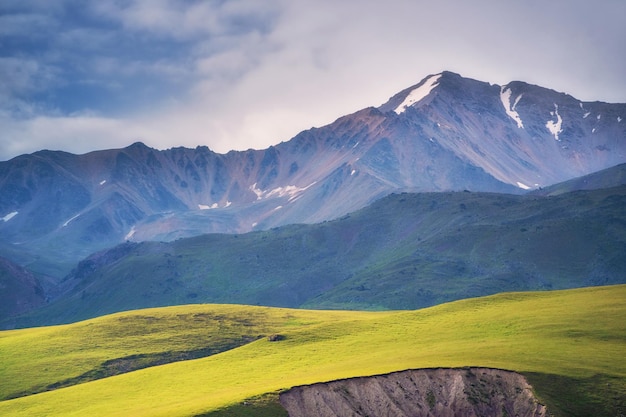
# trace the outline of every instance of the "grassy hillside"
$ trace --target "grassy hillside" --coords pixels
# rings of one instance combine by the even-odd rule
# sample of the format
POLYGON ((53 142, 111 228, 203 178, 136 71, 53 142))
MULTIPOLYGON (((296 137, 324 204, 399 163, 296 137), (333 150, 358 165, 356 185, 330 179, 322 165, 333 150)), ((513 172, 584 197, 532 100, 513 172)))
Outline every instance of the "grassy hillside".
MULTIPOLYGON (((241 306, 208 305, 175 307, 124 313, 70 325, 0 332, 0 376, 2 395, 7 396, 75 377, 100 366, 103 361, 132 355, 171 351, 189 351, 206 348, 260 335, 280 334, 284 339, 273 342, 264 337, 209 357, 157 366, 52 391, 0 402, 0 416, 150 416, 243 415, 251 409, 241 404, 244 400, 297 385, 361 375, 370 375, 411 368, 436 367, 484 366, 516 370, 529 375, 539 395, 557 415, 582 416, 591 407, 600 415, 616 415, 626 405, 626 285, 562 291, 505 294, 455 302, 417 311, 373 312, 310 311, 241 306), (576 401, 563 403, 567 395, 576 401), (229 334, 223 331, 223 325, 232 330, 229 334)), ((269 407, 275 407, 275 395, 269 397, 269 407)), ((260 400, 260 409, 266 409, 266 403, 260 400)))
POLYGON ((587 175, 573 179, 547 187, 531 191, 530 194, 535 195, 553 196, 580 190, 590 190, 595 189, 610 188, 626 184, 626 164, 622 164, 587 175))
POLYGON ((43 327, 20 331, 0 332, 0 351, 3 355, 0 370, 0 400, 58 388, 160 364, 208 356, 240 346, 272 333, 289 321, 290 313, 277 310, 221 305, 195 305, 122 313, 65 326, 43 327))
POLYGON ((203 302, 332 309, 415 309, 454 300, 503 292, 567 288, 626 283, 626 186, 616 188, 570 193, 553 197, 525 196, 461 192, 392 195, 364 209, 334 221, 313 225, 296 225, 241 235, 207 235, 165 243, 151 242, 123 245, 84 260, 64 285, 75 285, 74 289, 63 298, 43 309, 4 325, 30 326, 68 322, 131 309, 203 302))

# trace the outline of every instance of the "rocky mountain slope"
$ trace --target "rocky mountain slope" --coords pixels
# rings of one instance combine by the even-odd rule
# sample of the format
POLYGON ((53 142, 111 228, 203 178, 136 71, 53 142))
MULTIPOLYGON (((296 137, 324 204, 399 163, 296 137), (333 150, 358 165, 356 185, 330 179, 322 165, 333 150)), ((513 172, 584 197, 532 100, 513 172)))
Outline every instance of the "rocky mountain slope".
POLYGON ((579 101, 568 95, 520 82, 500 86, 465 78, 449 72, 430 76, 396 95, 379 108, 371 107, 343 117, 324 127, 307 130, 288 141, 267 149, 217 154, 202 146, 195 149, 176 148, 159 151, 137 142, 127 148, 74 155, 62 152, 42 151, 0 163, 0 251, 36 271, 61 276, 80 259, 93 252, 125 241, 168 240, 210 232, 238 233, 295 223, 312 223, 332 219, 363 207, 391 192, 464 190, 518 193, 594 172, 626 161, 626 105, 579 101))
POLYGON ((0 256, 0 318, 10 317, 24 313, 38 307, 45 305, 47 301, 44 289, 40 282, 31 272, 0 256))

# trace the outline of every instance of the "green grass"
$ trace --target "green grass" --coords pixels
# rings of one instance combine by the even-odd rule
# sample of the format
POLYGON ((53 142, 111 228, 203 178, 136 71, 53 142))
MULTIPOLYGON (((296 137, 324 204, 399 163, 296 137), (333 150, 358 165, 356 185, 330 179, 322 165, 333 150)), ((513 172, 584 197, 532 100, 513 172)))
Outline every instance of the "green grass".
POLYGON ((558 415, 570 417, 601 416, 622 416, 626 410, 626 378, 615 376, 601 375, 597 374, 589 377, 570 377, 561 375, 534 373, 527 373, 526 377, 539 393, 542 400, 549 405, 550 409, 558 411, 558 415))
POLYGON ((279 392, 271 392, 254 397, 249 398, 244 401, 233 404, 220 409, 207 412, 195 417, 288 417, 288 413, 282 406, 279 401, 279 392))
POLYGON ((349 377, 378 374, 411 368, 481 366, 515 370, 528 375, 540 398, 548 404, 556 415, 576 416, 604 401, 603 409, 595 415, 609 415, 623 409, 626 386, 626 285, 551 292, 513 293, 460 301, 416 311, 366 312, 293 310, 262 307, 211 305, 186 306, 129 312, 64 326, 0 332, 0 388, 4 396, 79 375, 109 359, 141 353, 190 350, 211 345, 213 337, 222 337, 215 320, 207 319, 193 329, 193 316, 222 317, 222 323, 234 322, 232 337, 239 335, 282 334, 284 339, 273 343, 265 337, 209 357, 157 366, 56 390, 0 402, 0 415, 7 416, 245 416, 252 406, 265 411, 277 406, 275 397, 263 395, 298 385, 349 377), (578 399, 580 404, 568 405, 561 400, 561 394, 578 399), (554 390, 553 386, 562 386, 563 393, 554 390))
POLYGON ((113 315, 65 326, 57 326, 0 332, 0 400, 48 390, 60 386, 66 386, 163 363, 211 355, 248 343, 274 331, 283 325, 291 326, 291 314, 283 310, 244 308, 238 306, 218 305, 211 306, 194 305, 159 309, 150 309, 113 315))

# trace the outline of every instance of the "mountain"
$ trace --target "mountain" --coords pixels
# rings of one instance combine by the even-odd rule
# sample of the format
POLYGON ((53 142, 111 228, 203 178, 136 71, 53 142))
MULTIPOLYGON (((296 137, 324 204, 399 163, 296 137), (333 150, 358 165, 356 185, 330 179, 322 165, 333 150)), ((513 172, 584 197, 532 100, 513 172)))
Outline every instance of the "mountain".
POLYGON ((211 234, 169 242, 128 242, 82 260, 63 283, 67 292, 55 302, 24 317, 4 322, 4 327, 40 325, 74 321, 123 310, 190 303, 230 303, 292 307, 346 309, 414 309, 459 299, 509 291, 543 290, 626 283, 626 185, 602 190, 579 191, 548 197, 543 196, 464 192, 406 193, 390 195, 363 209, 336 220, 312 225, 292 225, 239 235, 211 234))
POLYGON ((266 149, 218 154, 203 146, 195 149, 177 148, 159 151, 138 143, 123 149, 106 150, 77 155, 55 151, 41 151, 0 163, 0 250, 15 261, 39 273, 62 277, 81 259, 91 253, 125 241, 170 240, 212 232, 240 233, 296 223, 313 223, 333 219, 363 207, 392 192, 465 190, 515 193, 546 186, 626 162, 626 104, 582 102, 566 94, 516 81, 500 86, 461 77, 455 73, 445 72, 430 77, 390 98, 383 106, 366 108, 323 127, 306 130, 288 141, 266 149))

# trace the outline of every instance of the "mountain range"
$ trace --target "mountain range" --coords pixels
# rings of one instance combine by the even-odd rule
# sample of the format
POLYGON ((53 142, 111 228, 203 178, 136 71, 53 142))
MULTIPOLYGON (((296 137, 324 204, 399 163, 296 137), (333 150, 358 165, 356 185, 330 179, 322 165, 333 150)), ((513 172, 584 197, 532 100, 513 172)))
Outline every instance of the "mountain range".
MULTIPOLYGON (((626 104, 580 101, 569 95, 518 81, 499 86, 447 72, 433 75, 391 97, 384 105, 363 109, 322 127, 305 130, 290 140, 263 150, 232 151, 221 155, 205 147, 156 150, 137 142, 126 148, 97 151, 81 155, 45 150, 0 162, 0 255, 14 265, 6 271, 25 267, 37 277, 37 282, 21 277, 34 294, 45 294, 44 298, 74 297, 94 276, 135 250, 171 254, 177 240, 210 233, 215 235, 196 237, 198 244, 226 245, 220 239, 258 240, 278 226, 305 224, 323 231, 325 227, 312 225, 343 217, 396 193, 386 204, 393 204, 399 192, 423 193, 413 210, 431 214, 423 223, 433 230, 416 232, 415 238, 445 232, 437 238, 456 240, 449 226, 458 224, 457 229, 497 233, 498 225, 521 224, 520 229, 545 232, 550 218, 541 209, 533 215, 539 223, 524 220, 524 210, 531 210, 531 196, 566 194, 563 211, 570 203, 579 208, 590 202, 609 211, 619 225, 621 210, 603 205, 623 196, 619 188, 601 198, 592 191, 617 186, 623 167, 604 174, 599 182, 585 186, 579 178, 626 162, 626 104), (476 225, 450 211, 444 215, 435 208, 448 204, 477 218, 494 206, 522 204, 522 209, 511 218, 497 217, 499 223, 476 225), (108 260, 111 265, 95 262, 91 276, 84 268, 95 259, 108 260), (575 191, 588 188, 590 194, 582 197, 575 191)), ((575 285, 595 279, 613 282, 609 272, 624 271, 611 250, 622 247, 621 235, 613 236, 608 249, 591 276, 575 285)), ((529 272, 520 259, 521 271, 540 283, 530 288, 568 287, 553 281, 555 270, 529 272)), ((338 275, 329 269, 314 270, 316 274, 329 274, 330 281, 317 295, 347 279, 354 279, 355 269, 348 262, 338 275)), ((437 257, 431 267, 434 272, 438 261, 447 265, 439 275, 467 273, 481 276, 480 268, 464 258, 456 272, 437 257)), ((400 239, 397 234, 414 228, 406 225, 399 229, 371 229, 381 241, 400 239)), ((173 302, 208 301, 185 283, 182 293, 173 302)), ((345 305, 347 301, 310 301, 307 295, 285 305, 345 305)), ((233 247, 234 252, 220 257, 242 255, 241 265, 252 266, 246 247, 233 247)), ((363 305, 402 309, 403 304, 370 299, 363 305)), ((401 245, 388 252, 400 271, 411 258, 393 258, 401 245)), ((425 302, 405 306, 428 305, 451 297, 428 295, 425 302)), ((513 274, 513 267, 502 260, 499 274, 513 274)), ((343 240, 338 236, 318 244, 328 248, 343 240)), ((295 271, 293 281, 302 283, 306 273, 295 271)), ((289 226, 276 234, 290 233, 305 226, 289 226)), ((263 265, 269 275, 277 266, 271 263, 263 265)), ((260 295, 240 302, 262 302, 260 295)), ((271 247, 282 256, 287 255, 279 246, 271 247)), ((344 263, 344 259, 330 257, 334 263, 344 263)), ((478 256, 473 252, 458 251, 466 256, 478 256)), ((568 236, 561 230, 556 236, 568 236)))
MULTIPOLYGON (((166 242, 128 242, 94 254, 81 261, 56 289, 61 293, 52 303, 0 324, 6 327, 19 327, 77 321, 119 311, 191 303, 225 303, 323 309, 416 309, 455 300, 507 291, 549 290, 626 283, 626 183, 615 187, 553 194, 548 187, 546 196, 474 192, 402 193, 389 195, 364 208, 332 221, 309 225, 290 225, 242 234, 208 234, 166 242)), ((592 182, 598 177, 615 177, 626 171, 624 164, 589 177, 592 182)))

